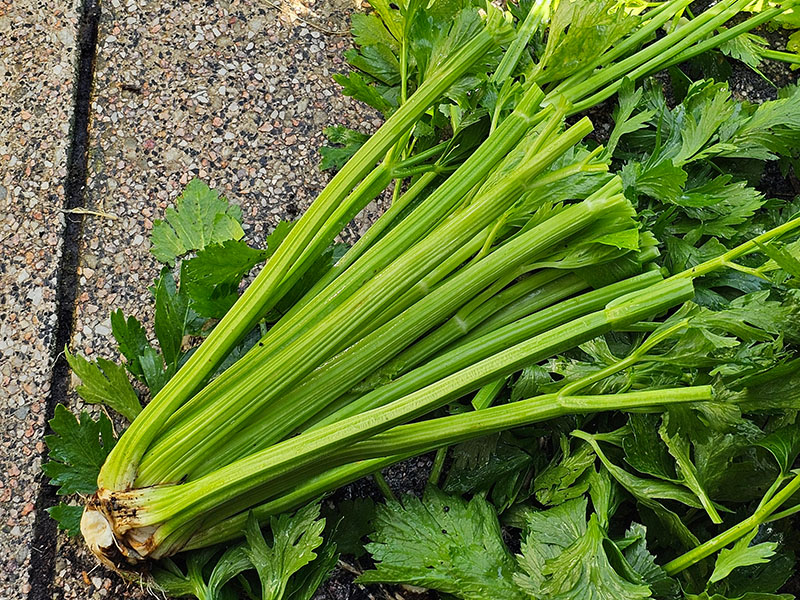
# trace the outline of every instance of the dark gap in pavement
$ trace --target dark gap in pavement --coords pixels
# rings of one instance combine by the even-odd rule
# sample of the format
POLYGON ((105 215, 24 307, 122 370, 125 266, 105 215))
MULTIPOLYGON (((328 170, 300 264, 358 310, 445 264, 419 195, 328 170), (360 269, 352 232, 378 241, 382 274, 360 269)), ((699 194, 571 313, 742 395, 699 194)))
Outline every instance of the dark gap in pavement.
MULTIPOLYGON (((64 184, 65 191, 64 210, 85 207, 85 191, 87 179, 88 133, 100 10, 99 0, 82 0, 77 35, 79 52, 76 70, 76 81, 73 99, 74 104, 67 159, 67 172, 64 184)), ((51 351, 52 367, 50 391, 46 400, 45 413, 47 419, 52 418, 56 404, 65 398, 69 390, 70 372, 62 351, 72 338, 78 286, 78 266, 84 218, 82 214, 66 212, 61 254, 57 271, 56 298, 56 314, 57 318, 51 351)), ((45 510, 56 503, 56 489, 40 474, 40 485, 37 497, 29 576, 30 588, 27 600, 51 600, 56 553, 57 526, 45 510)), ((41 460, 46 461, 46 448, 41 460)))

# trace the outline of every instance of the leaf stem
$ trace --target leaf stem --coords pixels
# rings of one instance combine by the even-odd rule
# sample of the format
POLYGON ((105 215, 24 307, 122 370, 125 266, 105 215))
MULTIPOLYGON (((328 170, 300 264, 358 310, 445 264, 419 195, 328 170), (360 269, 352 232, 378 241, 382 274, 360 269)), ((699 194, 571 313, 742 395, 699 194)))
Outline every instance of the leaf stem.
POLYGON ((495 401, 501 392, 505 387, 508 378, 503 377, 495 380, 481 387, 470 402, 475 410, 483 410, 489 408, 495 401))
MULTIPOLYGON (((610 410, 624 410, 658 409, 663 406, 675 403, 710 400, 712 392, 709 386, 669 389, 624 394, 559 398, 554 394, 485 409, 478 412, 439 418, 394 428, 343 451, 342 455, 384 454, 399 446, 409 446, 403 453, 385 455, 379 458, 362 459, 328 470, 305 481, 290 491, 252 509, 258 520, 263 523, 271 515, 290 509, 360 477, 435 447, 444 447, 514 427, 521 426, 560 416, 610 410)), ((193 536, 188 545, 190 549, 208 546, 240 536, 247 513, 242 513, 199 531, 193 536)))
POLYGON ((716 257, 674 275, 670 279, 688 278, 692 279, 706 275, 716 270, 724 268, 737 259, 757 251, 766 242, 777 239, 786 234, 800 228, 800 216, 757 236, 716 257))
POLYGON ((800 489, 800 474, 798 474, 768 502, 746 519, 711 539, 669 562, 663 568, 670 575, 674 575, 690 567, 739 539, 766 521, 777 509, 800 489))

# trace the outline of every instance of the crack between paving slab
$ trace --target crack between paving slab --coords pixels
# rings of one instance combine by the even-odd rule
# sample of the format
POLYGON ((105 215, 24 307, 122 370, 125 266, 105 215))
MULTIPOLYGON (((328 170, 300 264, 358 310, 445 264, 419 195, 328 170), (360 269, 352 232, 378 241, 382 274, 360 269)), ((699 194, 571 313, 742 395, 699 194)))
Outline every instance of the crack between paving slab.
MULTIPOLYGON (((73 114, 67 159, 67 172, 64 184, 65 194, 63 209, 68 210, 85 207, 85 191, 87 179, 88 133, 100 10, 99 0, 82 0, 77 35, 79 53, 76 68, 76 80, 73 98, 73 114)), ((50 390, 46 399, 45 416, 47 420, 52 418, 56 404, 65 398, 69 390, 70 372, 63 354, 63 348, 71 341, 77 297, 79 257, 84 218, 84 214, 64 212, 65 226, 63 233, 61 253, 57 270, 56 297, 56 325, 51 350, 52 371, 50 381, 50 390)), ((51 600, 55 573, 57 534, 56 522, 46 512, 47 508, 56 504, 56 490, 39 474, 40 485, 36 500, 30 563, 28 600, 51 600)), ((42 454, 42 463, 47 458, 45 449, 42 454)))

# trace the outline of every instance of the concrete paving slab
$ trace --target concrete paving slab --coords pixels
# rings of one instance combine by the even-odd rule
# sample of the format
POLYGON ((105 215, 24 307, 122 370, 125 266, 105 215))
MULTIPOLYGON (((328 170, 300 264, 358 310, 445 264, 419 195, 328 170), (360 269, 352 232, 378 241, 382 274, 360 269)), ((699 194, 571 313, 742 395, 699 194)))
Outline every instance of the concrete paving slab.
POLYGON ((65 219, 71 217, 62 213, 77 51, 76 36, 78 17, 74 2, 55 0, 0 0, 0 408, 2 415, 0 422, 0 600, 23 598, 30 590, 29 575, 31 556, 41 549, 32 545, 46 409, 52 366, 51 354, 55 323, 57 268, 65 219))
MULTIPOLYGON (((375 116, 341 95, 330 77, 345 68, 341 57, 350 39, 329 32, 346 29, 353 5, 345 0, 324 0, 310 6, 237 1, 168 4, 138 1, 110 0, 102 8, 92 110, 87 207, 107 216, 87 215, 81 252, 74 349, 88 355, 116 356, 110 332, 110 312, 118 307, 152 325, 153 302, 148 289, 159 269, 149 250, 148 239, 154 219, 160 218, 190 178, 199 177, 243 208, 247 238, 258 246, 280 219, 298 217, 330 177, 318 171, 318 147, 323 144, 322 128, 341 123, 371 133, 380 123, 375 116)), ((63 541, 58 552, 54 598, 144 597, 148 592, 98 567, 78 543, 63 541)), ((365 223, 378 209, 370 206, 360 222, 365 223)))

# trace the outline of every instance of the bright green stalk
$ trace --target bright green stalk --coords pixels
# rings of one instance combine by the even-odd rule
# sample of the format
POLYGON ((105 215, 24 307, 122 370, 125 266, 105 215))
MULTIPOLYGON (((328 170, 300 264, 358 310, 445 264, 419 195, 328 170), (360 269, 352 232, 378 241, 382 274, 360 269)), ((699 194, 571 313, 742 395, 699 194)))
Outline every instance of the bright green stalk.
POLYGON ((794 65, 800 65, 800 56, 794 53, 785 52, 766 49, 759 50, 759 55, 763 58, 783 62, 794 65))
POLYGON ((307 466, 320 465, 320 471, 328 467, 325 462, 343 448, 425 414, 503 375, 509 375, 522 367, 607 332, 661 312, 693 297, 694 289, 690 281, 678 280, 672 282, 663 282, 630 296, 613 306, 548 331, 468 367, 390 404, 284 441, 233 463, 197 480, 179 485, 164 485, 113 494, 119 509, 112 509, 119 533, 132 528, 160 525, 150 541, 158 543, 203 515, 218 514, 228 516, 259 503, 259 496, 270 495, 271 483, 282 477, 292 476, 307 466))
POLYGON ((100 488, 125 489, 133 482, 140 459, 164 423, 197 389, 220 364, 239 341, 279 299, 275 294, 282 281, 293 274, 301 266, 306 267, 320 245, 327 246, 340 230, 327 224, 330 218, 355 186, 365 178, 375 165, 436 100, 473 64, 484 56, 495 44, 491 31, 481 31, 455 53, 441 70, 438 77, 427 80, 404 106, 400 107, 337 174, 299 221, 253 282, 187 362, 148 405, 121 438, 102 467, 98 482, 100 488))
MULTIPOLYGON (((251 509, 260 523, 266 522, 270 516, 294 509, 308 502, 319 498, 330 491, 350 483, 414 456, 414 452, 389 457, 356 462, 331 469, 308 479, 303 483, 289 492, 251 509)), ((191 550, 207 547, 241 537, 249 511, 237 515, 214 525, 202 528, 192 535, 182 550, 191 550)), ((154 558, 169 554, 169 550, 164 547, 164 552, 155 554, 154 558)))
MULTIPOLYGON (((408 190, 399 197, 356 242, 337 263, 314 287, 308 295, 309 300, 315 296, 327 285, 342 273, 351 265, 386 232, 403 213, 415 202, 420 195, 433 181, 439 174, 435 172, 429 172, 424 174, 410 186, 408 190)), ((307 299, 300 307, 304 307, 308 303, 307 299)))
MULTIPOLYGON (((456 172, 445 181, 406 218, 371 246, 355 246, 340 262, 351 265, 322 290, 312 290, 298 304, 308 306, 302 310, 295 308, 270 329, 266 336, 242 359, 225 372, 221 378, 246 379, 257 376, 264 361, 269 360, 283 346, 331 312, 377 273, 417 242, 447 215, 469 192, 484 180, 488 172, 512 150, 529 130, 548 111, 539 111, 538 107, 544 95, 537 87, 531 86, 513 113, 506 118, 496 132, 473 153, 456 172), (356 261, 351 257, 363 253, 356 261)), ((166 423, 165 430, 174 424, 175 417, 166 423)))
POLYGON ((663 569, 670 575, 676 574, 688 568, 706 558, 739 539, 766 521, 789 499, 800 490, 800 475, 796 475, 792 480, 771 499, 749 517, 729 529, 664 565, 663 569))
POLYGON ((698 402, 712 400, 713 394, 711 385, 690 387, 640 391, 616 394, 579 396, 554 393, 492 407, 476 412, 469 412, 398 426, 357 443, 341 451, 342 461, 346 463, 412 451, 419 454, 441 447, 500 432, 510 428, 552 419, 568 414, 587 414, 608 411, 663 407, 676 403, 698 402))
MULTIPOLYGON (((699 43, 695 46, 685 50, 668 63, 663 65, 664 69, 688 60, 712 49, 717 48, 722 44, 765 23, 770 21, 784 12, 797 2, 785 2, 783 7, 769 9, 758 13, 738 24, 699 43)), ((775 51, 767 50, 762 50, 758 53, 767 58, 781 59, 771 55, 775 51)))
POLYGON ((502 377, 485 385, 476 393, 471 402, 472 405, 475 410, 484 410, 490 407, 495 401, 501 392, 505 387, 508 378, 502 377))
POLYGON ((534 0, 524 21, 519 25, 514 39, 511 43, 503 56, 500 63, 492 76, 492 82, 501 84, 507 80, 512 74, 529 43, 532 37, 549 18, 551 0, 534 0))
POLYGON ((800 513, 800 504, 776 513, 772 514, 765 522, 774 522, 794 515, 800 513))
POLYGON ((660 283, 662 279, 659 273, 650 272, 564 301, 474 339, 457 345, 403 376, 374 390, 319 421, 313 428, 335 423, 340 420, 383 405, 409 394, 474 363, 492 356, 528 339, 600 309, 615 298, 660 283))
POLYGON ((692 279, 702 276, 725 267, 731 267, 734 261, 747 255, 759 251, 761 246, 768 242, 779 238, 800 228, 800 217, 797 217, 758 236, 714 258, 674 275, 669 279, 677 279, 681 278, 692 279))
POLYGON ((493 185, 473 203, 444 222, 433 232, 391 263, 388 267, 368 281, 317 323, 263 362, 251 377, 241 377, 235 369, 230 369, 209 384, 172 417, 173 425, 158 438, 141 460, 135 485, 142 486, 183 479, 184 473, 175 471, 175 465, 192 465, 202 458, 199 449, 209 452, 246 422, 262 411, 267 404, 299 381, 338 348, 352 332, 360 330, 393 302, 398 290, 406 289, 406 285, 417 281, 440 262, 442 258, 450 255, 485 227, 513 202, 521 191, 520 187, 532 179, 591 130, 591 123, 585 118, 550 141, 544 149, 529 156, 517 166, 514 178, 505 178, 493 185))
MULTIPOLYGON (((552 303, 559 301, 584 291, 590 287, 588 283, 577 275, 570 273, 552 284, 545 286, 540 290, 533 291, 494 311, 481 320, 483 310, 476 311, 477 315, 471 316, 470 322, 475 322, 475 326, 471 328, 457 340, 458 345, 465 344, 529 315, 538 310, 537 306, 548 299, 552 303)), ((480 309, 491 309, 494 299, 485 304, 489 305, 480 309)), ((446 346, 444 351, 449 351, 453 346, 446 346)))
MULTIPOLYGON (((259 421, 230 439, 223 448, 213 447, 206 457, 194 453, 192 460, 203 473, 232 462, 242 456, 277 442, 314 415, 374 369, 390 359, 406 345, 443 321, 506 271, 515 272, 517 268, 590 227, 605 215, 629 208, 628 202, 621 194, 604 199, 599 191, 597 196, 570 207, 552 218, 508 241, 479 262, 469 264, 395 318, 377 329, 320 367, 299 385, 293 387, 260 413, 259 421)), ((193 479, 198 473, 182 464, 177 469, 193 479)))
MULTIPOLYGON (((561 225, 548 231, 548 226, 541 226, 503 245, 484 260, 464 269, 429 294, 429 285, 435 282, 423 280, 412 309, 385 324, 321 367, 314 376, 282 393, 275 386, 268 388, 274 400, 268 405, 260 401, 259 421, 265 428, 254 432, 254 436, 229 438, 224 445, 242 449, 238 453, 264 447, 277 441, 337 397, 356 381, 369 374, 364 368, 371 369, 381 364, 378 357, 388 360, 406 344, 446 318, 508 268, 514 269, 554 244, 579 231, 605 211, 628 205, 622 196, 605 200, 598 191, 598 197, 569 208, 556 217, 561 225)), ((193 476, 195 467, 206 470, 231 460, 220 446, 209 442, 208 437, 201 438, 200 447, 185 453, 186 459, 182 461, 172 443, 201 425, 190 418, 181 420, 178 413, 171 428, 172 437, 159 438, 143 460, 140 477, 164 482, 193 476), (150 465, 159 462, 172 466, 156 475, 150 471, 150 465), (163 456, 155 459, 163 447, 163 456)), ((549 161, 537 159, 528 169, 520 164, 519 178, 494 187, 489 194, 456 220, 474 221, 478 216, 485 218, 490 206, 501 211, 509 192, 518 194, 518 186, 535 175, 549 161)), ((472 245, 465 245, 469 253, 453 252, 445 262, 446 270, 454 269, 479 248, 483 240, 473 238, 472 245)), ((362 329, 370 330, 397 309, 394 305, 363 322, 362 329)), ((404 266, 391 266, 395 271, 407 275, 413 272, 414 262, 406 261, 404 266)), ((338 313, 331 313, 331 328, 338 332, 343 328, 338 313)), ((439 247, 441 239, 433 235, 431 240, 425 240, 428 253, 439 247)), ((380 296, 381 284, 376 284, 371 300, 374 305, 380 296)), ((441 231, 448 235, 454 229, 453 224, 444 224, 441 231)), ((207 410, 199 415, 206 420, 205 426, 211 429, 207 410)), ((249 382, 259 394, 264 383, 249 382)), ((309 336, 331 338, 333 334, 314 334, 313 329, 309 336)), ((221 436, 221 428, 217 427, 209 436, 221 436)), ((348 311, 349 301, 342 305, 342 311, 348 311)), ((279 363, 281 357, 275 356, 272 361, 279 363)), ((427 251, 423 246, 417 254, 427 251)))
POLYGON ((379 319, 370 323, 369 330, 363 333, 362 337, 399 314, 425 297, 438 285, 450 276, 456 276, 455 272, 479 251, 488 234, 488 228, 485 228, 457 251, 447 257, 429 273, 408 290, 389 307, 379 319))
POLYGON ((356 388, 360 391, 368 391, 393 379, 418 365, 452 342, 461 339, 475 327, 493 314, 517 301, 526 308, 526 314, 530 314, 583 290, 588 286, 576 276, 564 274, 552 269, 535 273, 476 307, 471 303, 461 309, 449 320, 436 330, 403 351, 356 388))
POLYGON ((718 4, 711 7, 685 26, 672 32, 628 58, 601 70, 581 84, 565 92, 574 103, 573 114, 581 112, 605 100, 618 91, 625 78, 635 79, 658 70, 663 65, 736 15, 750 0, 724 0, 718 4))
MULTIPOLYGON (((329 491, 407 458, 432 449, 475 438, 495 432, 572 414, 581 414, 601 411, 655 409, 674 403, 704 401, 712 398, 711 386, 693 387, 612 395, 563 397, 559 399, 557 395, 544 396, 462 415, 443 417, 409 425, 402 425, 353 446, 353 450, 345 449, 342 454, 382 454, 409 441, 409 450, 397 454, 355 461, 326 471, 273 500, 252 509, 257 519, 262 522, 272 515, 292 509, 329 491)), ((191 539, 186 549, 202 548, 239 537, 248 513, 241 513, 222 522, 197 532, 191 539)))

